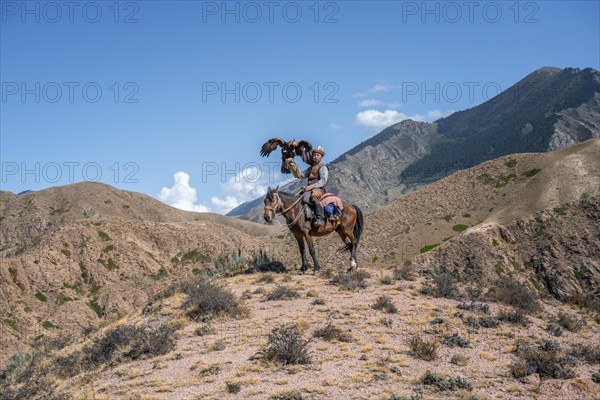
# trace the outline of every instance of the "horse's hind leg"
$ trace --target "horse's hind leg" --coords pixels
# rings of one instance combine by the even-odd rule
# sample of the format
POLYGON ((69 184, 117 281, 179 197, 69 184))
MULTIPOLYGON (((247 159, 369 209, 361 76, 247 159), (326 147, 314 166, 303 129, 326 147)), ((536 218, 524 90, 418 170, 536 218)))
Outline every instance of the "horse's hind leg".
POLYGON ((356 245, 354 244, 354 240, 348 234, 347 235, 343 229, 338 229, 337 232, 343 241, 349 248, 351 254, 350 259, 350 266, 347 271, 349 271, 348 272, 357 267, 356 259, 355 257, 355 253, 356 245))

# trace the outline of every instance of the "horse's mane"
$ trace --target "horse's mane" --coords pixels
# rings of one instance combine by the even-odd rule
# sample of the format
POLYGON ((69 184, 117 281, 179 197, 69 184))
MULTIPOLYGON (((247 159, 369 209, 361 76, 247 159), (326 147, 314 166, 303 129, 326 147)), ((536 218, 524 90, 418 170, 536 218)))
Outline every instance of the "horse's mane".
POLYGON ((279 190, 278 193, 286 197, 291 197, 295 198, 299 196, 298 194, 289 192, 287 191, 279 190))

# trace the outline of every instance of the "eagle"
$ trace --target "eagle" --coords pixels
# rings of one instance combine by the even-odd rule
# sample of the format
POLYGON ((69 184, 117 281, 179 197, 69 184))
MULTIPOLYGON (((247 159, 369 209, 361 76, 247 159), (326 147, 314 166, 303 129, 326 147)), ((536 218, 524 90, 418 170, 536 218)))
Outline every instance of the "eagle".
POLYGON ((278 137, 269 140, 263 144, 260 153, 261 157, 266 157, 270 155, 270 153, 277 149, 278 146, 281 147, 282 163, 281 168, 281 172, 285 174, 292 173, 294 177, 301 178, 302 174, 295 162, 293 157, 300 156, 303 161, 308 164, 312 164, 312 146, 308 141, 302 140, 297 141, 294 139, 287 142, 283 139, 278 137))

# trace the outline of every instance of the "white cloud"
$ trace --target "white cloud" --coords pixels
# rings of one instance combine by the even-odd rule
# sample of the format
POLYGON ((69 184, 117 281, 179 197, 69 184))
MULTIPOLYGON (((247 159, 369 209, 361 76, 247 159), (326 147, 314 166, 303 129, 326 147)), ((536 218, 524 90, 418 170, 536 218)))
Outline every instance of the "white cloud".
POLYGON ((385 84, 377 84, 372 87, 372 88, 367 91, 369 92, 361 92, 353 94, 353 97, 357 98, 358 97, 363 97, 368 96, 368 95, 373 93, 388 92, 394 89, 395 88, 391 85, 385 84))
POLYGON ((401 105, 401 103, 395 102, 391 103, 389 103, 388 102, 387 107, 392 109, 399 108, 401 105))
POLYGON ((407 118, 405 114, 392 110, 386 110, 382 112, 371 109, 357 113, 355 117, 356 123, 370 130, 378 131, 407 118))
POLYGON ((377 106, 382 104, 383 103, 375 99, 368 99, 359 102, 358 105, 362 107, 370 107, 377 106))
POLYGON ((190 177, 186 172, 181 171, 174 174, 174 183, 172 187, 163 187, 157 198, 166 204, 182 210, 200 212, 212 212, 224 214, 243 203, 265 195, 269 186, 273 187, 287 183, 294 178, 285 179, 278 171, 258 166, 253 166, 243 169, 221 185, 224 197, 212 196, 210 200, 210 207, 201 203, 197 203, 197 190, 189 185, 190 177))
POLYGON ((453 110, 442 111, 438 110, 432 110, 427 112, 427 114, 417 114, 410 116, 395 110, 386 110, 382 112, 374 109, 370 109, 358 113, 355 117, 356 123, 372 131, 379 131, 394 124, 407 119, 411 119, 416 121, 431 122, 443 117, 447 116, 453 113, 453 110))
POLYGON ((330 126, 333 129, 338 130, 342 128, 342 126, 338 124, 334 123, 330 123, 329 127, 330 126))
POLYGON ((221 198, 216 196, 211 197, 211 202, 217 213, 225 214, 243 203, 265 195, 267 191, 268 186, 274 187, 285 183, 294 178, 286 179, 278 172, 273 172, 269 176, 269 170, 254 166, 243 169, 224 183, 222 187, 225 197, 221 198))
POLYGON ((387 92, 391 90, 392 90, 392 86, 390 85, 385 84, 385 85, 378 84, 373 87, 373 88, 369 90, 372 93, 383 92, 387 92))
POLYGON ((180 171, 174 174, 174 184, 171 188, 163 187, 161 191, 157 196, 159 200, 169 205, 182 210, 200 212, 206 212, 210 211, 208 207, 203 204, 196 204, 197 196, 196 189, 189 186, 190 175, 182 171, 180 171))

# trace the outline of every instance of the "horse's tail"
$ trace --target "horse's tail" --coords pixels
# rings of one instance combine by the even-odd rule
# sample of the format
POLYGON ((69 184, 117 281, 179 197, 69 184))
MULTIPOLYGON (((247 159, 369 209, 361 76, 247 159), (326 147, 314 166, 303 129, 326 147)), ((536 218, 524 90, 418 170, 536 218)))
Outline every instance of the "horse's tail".
POLYGON ((354 234, 356 245, 358 245, 364 227, 364 223, 363 216, 362 212, 358 206, 354 205, 355 210, 356 208, 357 214, 357 219, 356 223, 354 227, 354 234))
MULTIPOLYGON (((358 206, 353 205, 357 213, 356 220, 353 231, 355 242, 355 246, 357 246, 359 242, 364 226, 364 221, 362 212, 358 206)), ((346 251, 350 251, 351 247, 351 243, 348 243, 338 249, 339 252, 346 251)))

